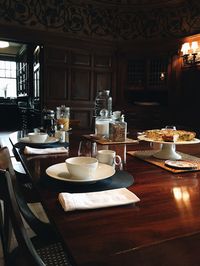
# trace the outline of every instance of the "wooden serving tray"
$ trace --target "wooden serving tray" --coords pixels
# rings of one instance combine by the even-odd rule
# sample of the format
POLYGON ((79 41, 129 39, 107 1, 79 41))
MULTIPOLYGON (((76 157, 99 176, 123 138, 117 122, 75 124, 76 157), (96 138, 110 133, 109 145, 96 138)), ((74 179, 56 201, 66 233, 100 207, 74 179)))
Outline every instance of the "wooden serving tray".
POLYGON ((92 141, 92 140, 98 143, 99 144, 105 145, 118 144, 130 144, 137 143, 138 145, 139 141, 134 139, 128 138, 127 137, 125 141, 115 142, 111 141, 107 139, 99 139, 94 137, 96 136, 92 135, 83 135, 83 137, 84 137, 92 141))
POLYGON ((200 158, 190 155, 184 153, 178 152, 182 157, 182 160, 185 160, 193 162, 197 164, 197 168, 181 169, 173 168, 166 165, 165 162, 167 160, 163 160, 155 158, 153 155, 153 154, 158 151, 147 150, 143 150, 145 151, 132 151, 126 152, 129 154, 147 162, 153 164, 169 171, 173 173, 179 173, 195 171, 199 171, 200 169, 200 158))

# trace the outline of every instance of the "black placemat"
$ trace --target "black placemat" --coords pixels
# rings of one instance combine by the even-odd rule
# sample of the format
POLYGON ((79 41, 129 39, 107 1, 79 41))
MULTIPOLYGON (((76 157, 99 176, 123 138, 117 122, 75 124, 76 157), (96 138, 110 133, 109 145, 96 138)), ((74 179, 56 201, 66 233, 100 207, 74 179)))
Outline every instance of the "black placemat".
POLYGON ((43 185, 48 186, 48 187, 53 189, 53 190, 57 189, 57 192, 74 192, 74 193, 99 191, 112 189, 121 188, 125 187, 126 188, 130 186, 134 183, 134 179, 132 175, 129 173, 125 171, 117 171, 114 175, 109 178, 93 183, 88 184, 88 183, 83 184, 72 183, 59 180, 56 180, 50 177, 48 177, 42 180, 43 185))
POLYGON ((62 147, 68 147, 69 145, 69 143, 67 142, 63 142, 47 143, 38 144, 36 143, 31 143, 19 142, 15 144, 15 147, 20 149, 24 149, 26 145, 27 146, 34 148, 47 148, 62 147))

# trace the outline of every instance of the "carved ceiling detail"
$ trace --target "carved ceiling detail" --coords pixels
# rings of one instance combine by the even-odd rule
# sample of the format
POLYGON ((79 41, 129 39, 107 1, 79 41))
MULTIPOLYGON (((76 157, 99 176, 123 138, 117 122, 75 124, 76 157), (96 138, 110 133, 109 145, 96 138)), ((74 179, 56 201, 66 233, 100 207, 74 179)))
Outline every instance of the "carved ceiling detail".
POLYGON ((80 37, 88 37, 96 39, 100 38, 106 40, 129 40, 153 38, 177 37, 182 37, 200 32, 200 1, 190 0, 153 0, 149 1, 145 0, 104 0, 100 1, 96 0, 92 1, 86 0, 77 0, 75 4, 73 0, 49 0, 45 1, 41 0, 22 0, 18 1, 12 0, 8 1, 4 0, 0 2, 0 24, 14 25, 39 30, 54 32, 62 32, 80 37))
MULTIPOLYGON (((127 7, 130 7, 131 6, 135 8, 142 7, 142 8, 153 7, 157 7, 169 5, 172 6, 176 6, 177 4, 181 4, 185 1, 183 0, 89 0, 83 1, 85 0, 79 0, 79 3, 83 2, 92 3, 102 4, 108 6, 113 5, 120 6, 121 8, 129 6, 127 7)), ((72 0, 71 2, 73 2, 72 0)))

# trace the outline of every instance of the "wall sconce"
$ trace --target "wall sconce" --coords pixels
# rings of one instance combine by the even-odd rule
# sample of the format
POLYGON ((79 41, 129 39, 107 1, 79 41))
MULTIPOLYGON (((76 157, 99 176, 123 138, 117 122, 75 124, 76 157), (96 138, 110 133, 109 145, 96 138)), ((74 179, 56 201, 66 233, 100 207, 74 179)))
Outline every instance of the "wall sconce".
POLYGON ((161 72, 160 75, 160 80, 163 81, 165 80, 165 72, 161 72))
POLYGON ((195 41, 191 43, 191 45, 188 43, 184 43, 181 48, 182 55, 183 59, 183 65, 185 66, 190 65, 190 66, 198 64, 200 64, 200 55, 199 46, 197 41, 195 41))

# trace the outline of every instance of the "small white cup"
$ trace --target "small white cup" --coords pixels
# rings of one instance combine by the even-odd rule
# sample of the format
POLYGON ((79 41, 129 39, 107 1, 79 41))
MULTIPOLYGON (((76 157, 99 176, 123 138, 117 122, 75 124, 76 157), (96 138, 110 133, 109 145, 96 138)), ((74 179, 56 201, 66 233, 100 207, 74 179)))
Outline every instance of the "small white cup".
POLYGON ((116 165, 121 167, 122 163, 121 157, 118 155, 116 155, 116 152, 112 150, 99 150, 97 153, 97 158, 100 164, 101 163, 107 164, 113 166, 114 169, 116 165))

